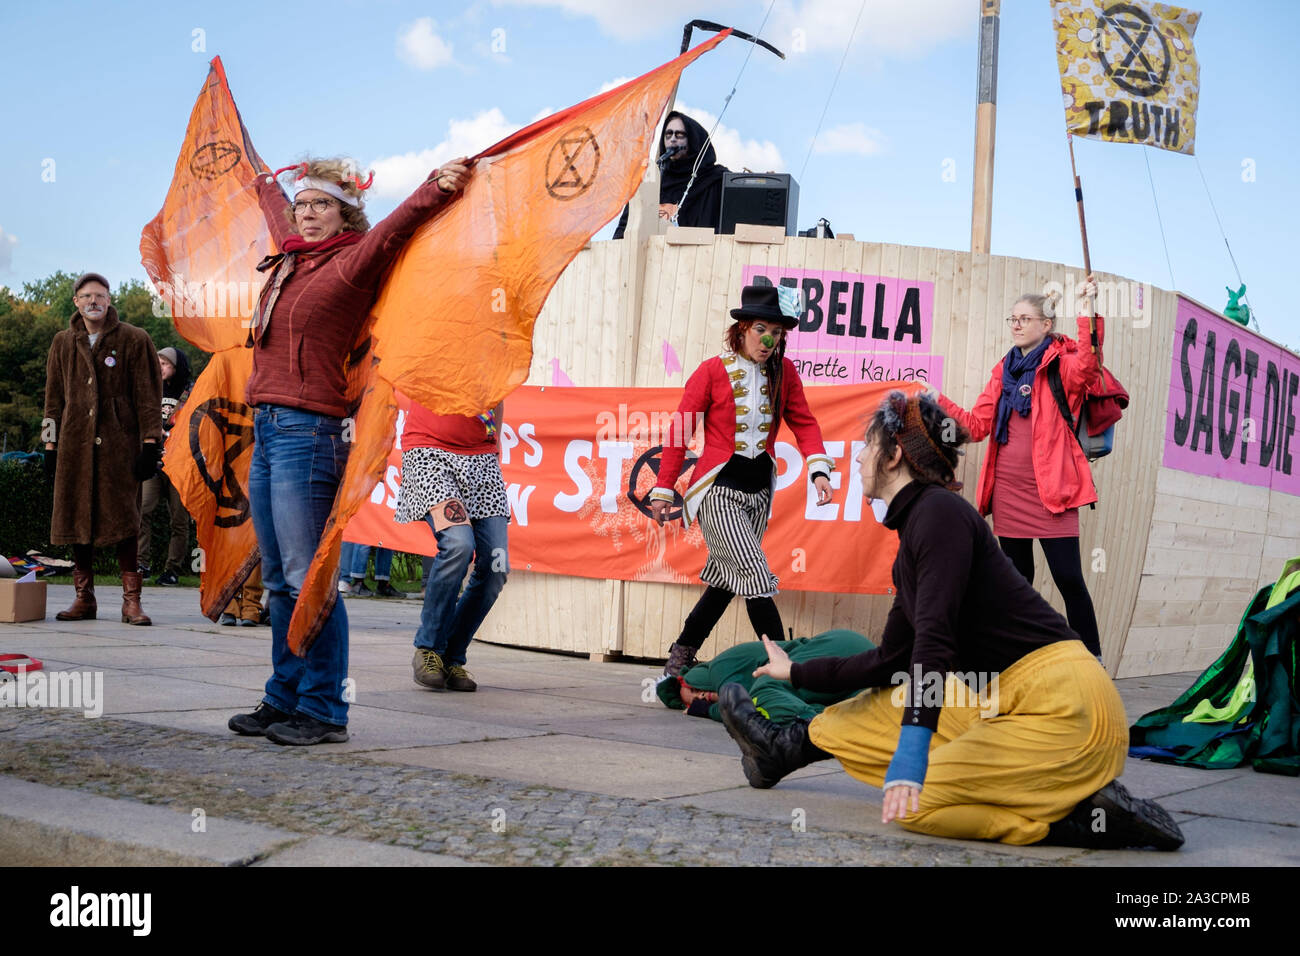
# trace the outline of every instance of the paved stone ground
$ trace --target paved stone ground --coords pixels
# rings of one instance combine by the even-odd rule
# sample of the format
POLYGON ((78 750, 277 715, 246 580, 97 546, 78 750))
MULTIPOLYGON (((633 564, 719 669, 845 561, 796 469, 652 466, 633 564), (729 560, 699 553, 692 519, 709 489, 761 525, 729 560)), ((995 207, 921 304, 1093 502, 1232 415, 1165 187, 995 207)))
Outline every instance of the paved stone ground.
MULTIPOLYGON (((803 769, 767 792, 746 787, 735 747, 719 724, 667 711, 644 692, 659 666, 634 662, 607 663, 482 644, 472 646, 470 666, 481 686, 478 694, 432 693, 411 682, 410 639, 420 616, 417 601, 348 600, 351 638, 350 674, 357 684, 348 744, 282 749, 262 739, 235 737, 224 726, 231 714, 255 705, 268 672, 269 630, 217 627, 196 614, 194 590, 149 588, 144 603, 156 626, 137 629, 108 620, 67 624, 53 621, 53 611, 71 599, 71 587, 51 587, 47 622, 0 626, 0 649, 39 656, 49 671, 103 674, 103 718, 47 709, 0 710, 0 781, 32 781, 87 800, 117 799, 124 820, 140 809, 185 821, 192 810, 274 834, 279 846, 298 833, 318 848, 311 860, 347 865, 371 847, 407 848, 407 858, 485 863, 555 865, 732 864, 1059 865, 1082 866, 1295 865, 1300 862, 1300 814, 1296 780, 1239 770, 1209 772, 1129 760, 1123 779, 1138 795, 1159 798, 1182 825, 1189 841, 1180 853, 1104 853, 1044 847, 1016 847, 924 837, 879 822, 881 793, 852 779, 830 761, 803 769)), ((1118 681, 1130 719, 1173 700, 1194 674, 1118 681)), ((22 814, 13 788, 0 798, 0 820, 22 814)), ((246 862, 249 854, 231 853, 216 862, 246 862)))
POLYGON ((258 739, 221 739, 116 719, 89 721, 68 713, 0 711, 0 773, 45 784, 170 807, 188 813, 199 807, 209 816, 270 825, 293 831, 375 841, 486 863, 551 865, 770 864, 1020 865, 1026 862, 995 848, 963 842, 917 844, 905 839, 863 839, 854 833, 813 828, 798 833, 791 825, 676 805, 491 779, 453 772, 375 763, 359 755, 332 755, 322 748, 282 749, 258 739))

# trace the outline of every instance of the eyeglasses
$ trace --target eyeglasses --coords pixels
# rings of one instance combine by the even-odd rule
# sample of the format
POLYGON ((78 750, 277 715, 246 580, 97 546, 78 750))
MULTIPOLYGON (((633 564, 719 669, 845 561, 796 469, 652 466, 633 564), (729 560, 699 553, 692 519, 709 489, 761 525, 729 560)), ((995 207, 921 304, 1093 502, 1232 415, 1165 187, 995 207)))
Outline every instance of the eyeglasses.
POLYGON ((83 302, 96 301, 108 301, 109 296, 105 294, 85 293, 80 293, 75 296, 75 300, 83 302))
POLYGON ((324 213, 337 204, 337 200, 324 198, 318 198, 311 200, 304 200, 296 201, 292 204, 292 208, 295 215, 303 213, 309 207, 318 214, 324 213))
POLYGON ((1044 320, 1040 317, 1032 316, 1011 316, 1006 318, 1006 323, 1012 327, 1022 327, 1032 322, 1044 320))
POLYGON ((664 134, 664 139, 687 139, 688 135, 685 131, 667 130, 664 134))

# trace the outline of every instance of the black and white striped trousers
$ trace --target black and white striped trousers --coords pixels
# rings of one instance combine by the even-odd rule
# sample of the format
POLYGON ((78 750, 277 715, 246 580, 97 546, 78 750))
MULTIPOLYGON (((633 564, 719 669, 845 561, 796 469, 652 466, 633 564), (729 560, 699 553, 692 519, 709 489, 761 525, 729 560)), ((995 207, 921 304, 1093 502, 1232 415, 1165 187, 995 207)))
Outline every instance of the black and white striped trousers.
POLYGON ((754 494, 715 485, 706 494, 700 506, 697 518, 708 550, 708 559, 699 576, 704 583, 725 589, 744 598, 769 597, 778 593, 778 579, 771 571, 761 545, 768 519, 770 496, 768 488, 754 494))

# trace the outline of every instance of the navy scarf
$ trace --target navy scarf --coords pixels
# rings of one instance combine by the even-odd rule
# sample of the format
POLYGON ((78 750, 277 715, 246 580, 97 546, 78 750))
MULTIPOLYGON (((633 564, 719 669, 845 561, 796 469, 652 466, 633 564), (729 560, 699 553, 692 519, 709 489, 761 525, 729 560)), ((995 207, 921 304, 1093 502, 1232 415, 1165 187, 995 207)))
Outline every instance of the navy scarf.
POLYGON ((1048 346, 1053 338, 1049 335, 1027 354, 1022 355, 1018 347, 1012 347, 1003 361, 1002 391, 996 411, 995 438, 998 444, 1005 445, 1009 437, 1009 420, 1013 409, 1023 417, 1030 414, 1033 383, 1036 371, 1048 346))

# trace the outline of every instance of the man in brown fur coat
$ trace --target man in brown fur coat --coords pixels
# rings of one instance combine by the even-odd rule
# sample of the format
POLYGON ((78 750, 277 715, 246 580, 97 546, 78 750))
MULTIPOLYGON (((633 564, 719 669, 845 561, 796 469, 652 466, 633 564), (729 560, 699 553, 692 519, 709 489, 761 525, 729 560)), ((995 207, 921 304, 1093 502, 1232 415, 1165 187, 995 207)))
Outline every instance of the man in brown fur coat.
POLYGON ((48 356, 44 427, 46 470, 54 485, 51 543, 73 545, 76 598, 70 608, 55 615, 58 620, 93 620, 97 613, 93 572, 93 548, 110 546, 116 549, 123 585, 122 622, 144 626, 152 623, 140 607, 141 575, 138 570, 136 542, 140 521, 140 481, 157 473, 161 445, 161 372, 155 349, 146 331, 120 321, 110 301, 108 282, 102 275, 87 272, 73 284, 76 309, 69 326, 54 337, 48 356))

